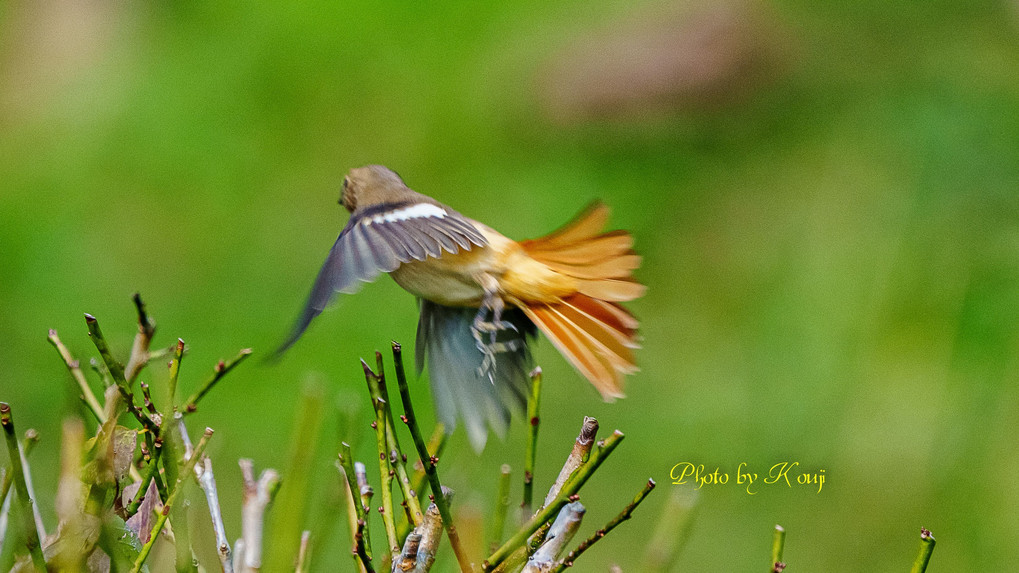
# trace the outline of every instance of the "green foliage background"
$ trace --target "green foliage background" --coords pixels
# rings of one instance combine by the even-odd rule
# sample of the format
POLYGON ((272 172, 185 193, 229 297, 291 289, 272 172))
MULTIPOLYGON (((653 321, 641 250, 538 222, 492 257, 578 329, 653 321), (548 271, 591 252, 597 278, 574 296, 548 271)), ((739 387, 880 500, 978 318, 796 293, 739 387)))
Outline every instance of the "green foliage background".
MULTIPOLYGON (((627 400, 608 405, 544 342, 537 353, 547 379, 537 483, 551 482, 585 413, 629 438, 588 486, 587 532, 613 515, 650 475, 662 485, 629 522, 587 554, 585 570, 604 570, 611 561, 638 572, 641 543, 670 491, 669 469, 687 460, 733 472, 741 461, 762 470, 783 460, 826 471, 825 490, 768 488, 751 497, 735 485, 702 489, 696 521, 675 570, 765 570, 774 522, 789 530, 785 558, 801 570, 904 571, 915 553, 921 524, 938 537, 933 570, 1006 570, 1019 566, 1017 472, 1019 321, 1019 9, 1014 2, 775 2, 769 7, 794 45, 788 68, 741 102, 639 120, 557 125, 542 111, 535 78, 553 53, 584 33, 651 2, 502 2, 98 3, 69 14, 19 1, 0 3, 0 391, 22 426, 40 428, 44 438, 33 457, 38 491, 56 491, 59 419, 78 407, 65 370, 44 338, 53 327, 81 358, 93 354, 80 313, 95 313, 123 357, 134 331, 130 293, 141 291, 158 323, 160 345, 182 336, 192 349, 184 364, 183 393, 192 390, 216 362, 249 345, 263 356, 284 336, 346 215, 335 203, 344 171, 367 162, 392 166, 413 186, 518 239, 545 234, 597 197, 614 206, 613 226, 634 230, 649 294, 631 306, 643 321, 642 371, 630 380, 627 400)), ((280 365, 245 364, 208 398, 195 418, 218 430, 210 447, 222 491, 239 482, 236 457, 283 469, 301 385, 312 378, 322 389, 325 419, 310 470, 313 500, 304 522, 317 530, 317 565, 349 557, 343 516, 330 503, 337 484, 332 464, 344 424, 340 411, 355 412, 358 429, 368 423, 359 359, 397 339, 412 347, 416 313, 413 299, 384 279, 326 312, 280 365)), ((519 422, 505 444, 496 440, 477 458, 458 432, 443 462, 460 507, 488 508, 500 463, 521 466, 524 433, 519 422)), ((231 537, 239 534, 239 493, 222 499, 231 537)), ((420 380, 415 390, 426 413, 428 386, 420 380)), ((357 451, 370 460, 371 440, 361 439, 357 451)), ((52 519, 52 498, 42 494, 42 511, 52 519)))

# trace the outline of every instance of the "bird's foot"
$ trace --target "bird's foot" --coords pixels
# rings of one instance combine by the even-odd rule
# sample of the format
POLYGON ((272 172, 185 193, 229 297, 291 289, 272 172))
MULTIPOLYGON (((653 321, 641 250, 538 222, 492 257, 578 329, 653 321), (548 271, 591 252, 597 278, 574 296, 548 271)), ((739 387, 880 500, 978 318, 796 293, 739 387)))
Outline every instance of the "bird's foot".
POLYGON ((482 377, 487 377, 490 382, 494 384, 494 377, 496 369, 496 362, 498 354, 518 351, 524 347, 524 341, 521 339, 513 339, 511 340, 484 345, 479 348, 483 355, 482 363, 478 370, 478 375, 482 377))
POLYGON ((497 354, 519 350, 523 343, 520 339, 514 339, 502 342, 498 341, 498 333, 505 331, 519 332, 517 326, 510 322, 502 320, 502 314, 505 308, 505 303, 496 293, 494 288, 486 288, 484 297, 472 324, 472 333, 477 347, 484 357, 478 371, 479 376, 487 377, 494 384, 494 378, 497 354), (487 319, 491 311, 491 320, 487 319))

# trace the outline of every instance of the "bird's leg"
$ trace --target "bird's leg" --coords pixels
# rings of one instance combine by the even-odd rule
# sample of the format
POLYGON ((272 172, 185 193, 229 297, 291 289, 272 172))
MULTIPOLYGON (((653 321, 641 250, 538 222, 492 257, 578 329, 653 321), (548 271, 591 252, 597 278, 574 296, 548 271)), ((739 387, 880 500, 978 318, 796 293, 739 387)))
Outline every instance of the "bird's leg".
POLYGON ((494 375, 496 363, 496 354, 504 352, 511 352, 517 350, 521 347, 521 341, 516 339, 505 342, 498 342, 497 337, 499 332, 506 330, 519 331, 513 323, 502 320, 502 314, 505 308, 505 304, 498 292, 498 282, 493 276, 486 274, 480 277, 479 284, 484 288, 484 294, 481 305, 472 324, 472 333, 478 349, 483 355, 482 364, 479 368, 479 375, 487 376, 494 384, 494 375), (488 333, 488 341, 484 339, 483 333, 488 333), (486 320, 490 311, 492 316, 490 321, 486 320))

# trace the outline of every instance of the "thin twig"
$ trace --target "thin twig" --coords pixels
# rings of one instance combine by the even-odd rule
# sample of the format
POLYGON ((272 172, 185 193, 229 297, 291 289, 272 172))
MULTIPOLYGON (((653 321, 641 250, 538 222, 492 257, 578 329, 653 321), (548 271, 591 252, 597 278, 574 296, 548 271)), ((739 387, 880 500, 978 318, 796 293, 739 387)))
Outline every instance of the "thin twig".
POLYGON ((920 550, 911 570, 911 573, 923 573, 926 571, 934 549, 936 541, 931 532, 925 528, 921 528, 920 543, 920 550))
POLYGON ((782 525, 776 524, 774 530, 770 571, 772 573, 780 573, 787 565, 782 561, 782 557, 786 532, 782 525))
MULTIPOLYGON (((411 489, 416 492, 419 502, 419 506, 423 506, 428 499, 429 492, 427 472, 420 458, 413 464, 415 473, 411 480, 411 489)), ((443 424, 437 423, 429 440, 426 448, 429 453, 429 457, 434 457, 437 459, 441 457, 448 439, 448 435, 443 424)))
POLYGON ((104 389, 114 386, 113 379, 108 369, 103 361, 93 357, 89 359, 89 366, 99 377, 103 385, 104 389))
POLYGON ((577 558, 598 541, 609 533, 624 521, 629 520, 633 512, 654 488, 656 484, 653 479, 649 479, 645 486, 625 508, 615 517, 604 526, 584 541, 576 548, 570 552, 564 560, 556 568, 552 569, 552 573, 560 573, 567 567, 572 567, 577 558))
POLYGON ((423 517, 421 507, 406 470, 406 457, 403 453, 395 427, 383 365, 383 360, 380 352, 376 352, 378 390, 380 395, 385 402, 386 432, 388 453, 390 458, 390 464, 396 472, 396 478, 404 500, 404 506, 411 522, 415 527, 421 524, 423 517))
POLYGON ((34 502, 29 492, 26 481, 27 469, 23 464, 23 453, 16 436, 10 405, 0 401, 0 424, 3 428, 11 461, 11 471, 14 487, 22 507, 26 544, 36 570, 42 572, 46 572, 46 564, 42 551, 40 541, 46 534, 38 529, 34 517, 34 502))
POLYGON ((390 457, 388 453, 388 442, 386 432, 387 418, 385 412, 388 405, 381 393, 378 374, 373 373, 369 365, 362 360, 362 365, 371 400, 375 413, 375 419, 371 426, 375 429, 378 455, 382 500, 382 504, 379 508, 387 538, 390 555, 395 558, 400 552, 400 546, 396 531, 393 505, 392 486, 393 471, 390 464, 390 457))
POLYGON ((529 432, 527 438, 525 455, 524 472, 523 500, 521 506, 521 523, 526 522, 533 514, 532 502, 533 498, 533 484, 537 444, 537 439, 540 422, 539 411, 541 391, 542 373, 541 367, 537 367, 530 373, 531 385, 527 403, 527 416, 529 423, 529 432))
POLYGON ((279 475, 274 469, 267 469, 262 472, 257 482, 254 479, 252 459, 240 459, 239 463, 244 481, 244 492, 242 506, 242 534, 244 541, 244 554, 236 556, 242 559, 240 571, 244 573, 256 572, 261 568, 265 511, 271 503, 279 485, 279 475))
POLYGON ((575 534, 580 525, 586 510, 580 502, 571 502, 564 506, 551 526, 545 541, 535 552, 521 573, 545 573, 556 570, 559 555, 564 551, 566 546, 575 534))
POLYGON ((355 543, 354 550, 361 563, 362 567, 369 573, 374 573, 374 569, 372 565, 372 559, 367 553, 367 546, 364 541, 367 531, 366 523, 363 519, 357 520, 357 527, 354 533, 355 543))
MULTIPOLYGON (((211 460, 208 456, 204 456, 194 467, 194 472, 197 480, 206 497, 217 545, 217 553, 224 573, 233 573, 233 563, 230 544, 225 529, 218 495, 218 491, 211 460)), ((174 412, 174 418, 177 422, 179 431, 185 450, 185 454, 189 459, 192 454, 192 444, 184 422, 183 416, 178 412, 174 412)))
POLYGON ((310 531, 304 530, 301 535, 301 537, 295 569, 295 573, 306 573, 310 562, 310 531))
POLYGON ((125 369, 113 356, 103 335, 97 319, 86 312, 85 318, 90 336, 121 395, 126 404, 128 410, 142 425, 145 429, 157 435, 159 423, 151 418, 144 412, 138 409, 133 402, 133 395, 128 381, 125 377, 125 369))
POLYGON ((68 370, 78 385, 81 391, 83 399, 91 412, 100 424, 106 422, 106 417, 102 407, 97 399, 80 367, 80 362, 73 357, 67 347, 62 343, 57 334, 57 330, 51 329, 49 331, 48 340, 58 352, 63 360, 68 370))
POLYGON ((252 349, 249 348, 241 350, 235 358, 228 362, 221 361, 217 363, 213 375, 183 404, 182 411, 187 414, 195 412, 197 408, 197 403, 227 374, 238 365, 251 355, 252 349))
POLYGON ((509 502, 509 493, 511 482, 511 467, 507 464, 502 464, 500 471, 500 476, 493 514, 493 521, 489 551, 495 551, 501 543, 502 539, 509 502))
POLYGON ((200 473, 198 481, 206 496, 217 544, 217 551, 224 573, 233 573, 233 565, 230 545, 226 534, 219 502, 217 488, 213 472, 211 458, 204 457, 201 464, 196 466, 196 473, 200 473))
POLYGON ((102 359, 109 371, 112 377, 116 381, 126 381, 124 367, 113 357, 97 320, 93 315, 86 313, 84 314, 89 335, 100 354, 102 359))
MULTIPOLYGON (((20 456, 24 473, 25 482, 28 493, 30 499, 35 500, 37 499, 34 488, 30 465, 28 464, 27 456, 39 441, 39 434, 35 429, 29 428, 25 433, 24 438, 21 444, 20 456)), ((45 540, 47 535, 38 504, 33 501, 33 516, 37 530, 41 540, 45 540)))
POLYGON ((138 332, 134 339, 130 356, 125 371, 125 377, 129 385, 134 381, 150 359, 149 348, 156 326, 147 313, 139 293, 135 293, 132 298, 138 312, 138 332))
POLYGON ((589 458, 599 427, 597 419, 585 416, 581 430, 573 445, 572 449, 557 478, 549 490, 543 502, 543 506, 547 504, 558 495, 562 487, 566 482, 589 458))
POLYGON ((546 505, 536 514, 515 534, 488 558, 482 565, 482 570, 486 572, 491 571, 517 549, 523 545, 531 535, 558 513, 571 499, 612 452, 625 436, 617 429, 613 434, 598 444, 597 448, 593 451, 587 463, 583 464, 563 486, 560 492, 552 502, 546 505))
POLYGON ((146 471, 142 476, 141 484, 134 498, 129 504, 126 511, 128 517, 135 515, 138 511, 142 504, 151 482, 158 472, 159 468, 159 461, 162 448, 156 448, 155 452, 151 457, 150 464, 146 467, 146 471))
POLYGON ((350 492, 355 514, 354 525, 351 529, 356 554, 360 553, 356 547, 359 542, 365 546, 364 551, 369 563, 371 559, 371 546, 367 528, 364 528, 364 533, 359 539, 356 534, 358 521, 367 523, 368 518, 369 506, 364 500, 363 496, 366 492, 370 497, 370 487, 368 492, 362 491, 352 457, 350 446, 345 441, 341 445, 341 451, 338 456, 340 464, 343 470, 343 476, 350 492))
POLYGON ((140 571, 163 527, 168 519, 171 510, 176 499, 183 487, 185 477, 191 473, 198 460, 202 455, 213 433, 212 428, 207 428, 191 456, 185 461, 183 471, 179 472, 178 478, 174 484, 153 528, 149 539, 142 547, 131 571, 135 573, 140 571))
POLYGON ((348 523, 352 538, 354 548, 352 552, 355 563, 359 572, 364 573, 366 570, 360 559, 356 546, 356 540, 354 538, 358 525, 358 508, 364 509, 358 497, 355 501, 355 495, 353 489, 353 484, 349 476, 349 470, 344 465, 342 461, 338 460, 336 465, 341 477, 342 481, 341 487, 347 501, 347 507, 348 523))
POLYGON ((180 367, 184 353, 185 344, 183 340, 178 338, 169 366, 169 374, 167 391, 168 399, 167 404, 172 407, 174 403, 175 394, 178 383, 180 367))
POLYGON ((463 549, 455 526, 453 522, 448 502, 442 490, 436 467, 437 458, 428 453, 416 419, 411 400, 402 359, 402 349, 399 343, 393 342, 392 346, 399 389, 404 408, 406 422, 410 430, 419 456, 425 469, 433 493, 433 497, 441 516, 445 528, 462 573, 471 573, 475 569, 463 549))

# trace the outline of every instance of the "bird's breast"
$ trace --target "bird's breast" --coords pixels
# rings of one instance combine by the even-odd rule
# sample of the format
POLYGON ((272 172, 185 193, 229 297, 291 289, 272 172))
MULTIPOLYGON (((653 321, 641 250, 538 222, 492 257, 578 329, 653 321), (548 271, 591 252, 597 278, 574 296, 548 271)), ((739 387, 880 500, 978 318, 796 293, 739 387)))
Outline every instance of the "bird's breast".
POLYGON ((444 253, 439 257, 405 263, 389 274, 402 288, 417 296, 447 306, 478 306, 485 293, 475 278, 486 267, 485 262, 491 254, 485 252, 487 247, 475 247, 469 251, 462 251, 456 254, 444 253))

